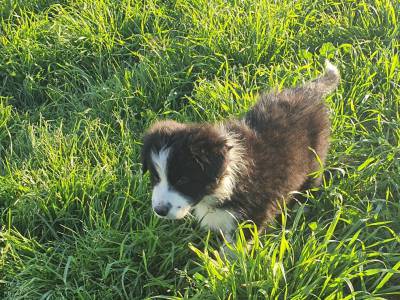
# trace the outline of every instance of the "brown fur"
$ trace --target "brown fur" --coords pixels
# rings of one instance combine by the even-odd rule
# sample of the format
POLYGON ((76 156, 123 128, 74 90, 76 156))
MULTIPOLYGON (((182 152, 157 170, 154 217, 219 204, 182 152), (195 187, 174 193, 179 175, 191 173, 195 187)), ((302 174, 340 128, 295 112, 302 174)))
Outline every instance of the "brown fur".
POLYGON ((328 63, 327 70, 323 76, 302 86, 277 92, 262 94, 257 102, 241 120, 229 120, 221 124, 182 124, 171 121, 156 122, 146 134, 142 151, 142 159, 144 171, 148 169, 153 173, 149 156, 150 151, 159 151, 164 147, 171 147, 173 151, 170 160, 170 178, 173 188, 190 198, 194 207, 206 196, 211 196, 212 202, 207 197, 207 204, 213 209, 229 210, 239 221, 252 220, 260 229, 278 213, 280 204, 291 201, 290 193, 294 191, 302 191, 318 184, 321 179, 308 176, 321 168, 316 155, 324 162, 328 151, 330 127, 328 112, 321 98, 335 89, 339 81, 339 72, 328 63), (231 176, 233 180, 234 186, 225 183, 228 193, 217 194, 215 192, 222 183, 224 178, 231 176), (185 187, 174 185, 174 176, 179 177, 183 175, 190 177, 185 187), (194 184, 201 181, 204 186, 194 184), (179 170, 182 165, 186 167, 179 170))

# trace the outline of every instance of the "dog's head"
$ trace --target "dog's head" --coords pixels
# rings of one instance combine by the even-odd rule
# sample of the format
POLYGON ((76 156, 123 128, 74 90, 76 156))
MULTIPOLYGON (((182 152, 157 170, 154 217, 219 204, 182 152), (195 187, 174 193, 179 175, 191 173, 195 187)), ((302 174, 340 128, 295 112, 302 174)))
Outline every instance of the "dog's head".
POLYGON ((149 171, 153 189, 152 196, 152 207, 156 214, 162 217, 173 219, 181 219, 205 196, 212 195, 219 185, 227 167, 227 154, 230 148, 227 144, 226 138, 214 127, 210 125, 183 124, 172 121, 162 121, 153 125, 145 134, 144 143, 141 154, 142 158, 143 173, 149 171))

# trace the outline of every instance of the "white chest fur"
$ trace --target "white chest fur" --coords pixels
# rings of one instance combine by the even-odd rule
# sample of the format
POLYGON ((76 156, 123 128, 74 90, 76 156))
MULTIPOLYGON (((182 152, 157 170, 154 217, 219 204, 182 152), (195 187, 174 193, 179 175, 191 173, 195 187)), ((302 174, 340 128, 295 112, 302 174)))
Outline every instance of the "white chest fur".
POLYGON ((210 203, 212 201, 216 201, 206 197, 199 203, 194 207, 194 213, 196 217, 200 220, 201 225, 215 231, 221 231, 225 234, 229 234, 235 229, 237 222, 235 216, 230 212, 226 210, 213 207, 210 203))

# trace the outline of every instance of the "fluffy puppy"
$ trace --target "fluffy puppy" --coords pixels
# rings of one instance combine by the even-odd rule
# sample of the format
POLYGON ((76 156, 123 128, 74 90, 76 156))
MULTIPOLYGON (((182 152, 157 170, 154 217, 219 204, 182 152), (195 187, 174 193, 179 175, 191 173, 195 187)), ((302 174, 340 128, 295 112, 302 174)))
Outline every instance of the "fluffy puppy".
POLYGON ((156 123, 145 133, 142 155, 143 172, 149 171, 152 185, 152 208, 158 216, 171 219, 181 219, 191 212, 198 218, 202 225, 216 231, 221 231, 228 237, 234 230, 238 222, 252 220, 259 228, 263 228, 277 213, 280 205, 291 200, 291 191, 302 191, 318 184, 320 180, 309 175, 319 170, 326 157, 329 145, 329 114, 322 99, 337 87, 340 77, 338 69, 327 61, 324 75, 301 86, 277 92, 261 94, 257 102, 241 119, 229 120, 216 124, 184 124, 173 121, 161 121, 156 123))

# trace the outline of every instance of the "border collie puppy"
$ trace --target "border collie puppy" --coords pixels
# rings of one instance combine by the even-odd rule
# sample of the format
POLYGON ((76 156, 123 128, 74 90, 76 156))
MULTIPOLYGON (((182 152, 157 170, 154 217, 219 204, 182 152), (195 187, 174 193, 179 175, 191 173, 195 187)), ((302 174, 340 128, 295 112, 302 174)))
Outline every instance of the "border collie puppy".
POLYGON ((152 206, 155 213, 161 217, 171 219, 181 219, 191 212, 197 217, 202 225, 230 237, 239 222, 251 220, 261 229, 280 211, 279 206, 289 202, 293 191, 302 191, 319 184, 320 178, 311 177, 310 174, 319 170, 327 155, 330 129, 329 114, 322 99, 337 87, 340 77, 338 69, 327 61, 324 75, 299 87, 285 89, 280 92, 272 92, 260 95, 257 103, 239 120, 228 120, 215 124, 184 124, 173 121, 158 121, 145 133, 142 155, 143 172, 149 171, 152 185, 152 206))

